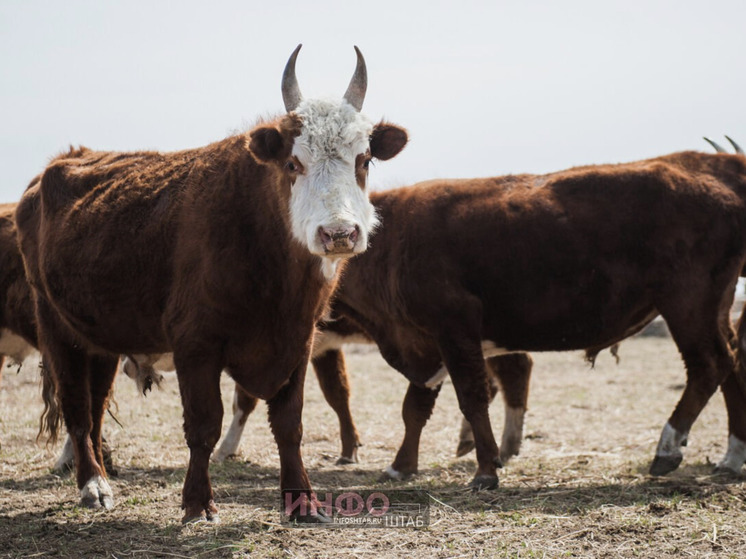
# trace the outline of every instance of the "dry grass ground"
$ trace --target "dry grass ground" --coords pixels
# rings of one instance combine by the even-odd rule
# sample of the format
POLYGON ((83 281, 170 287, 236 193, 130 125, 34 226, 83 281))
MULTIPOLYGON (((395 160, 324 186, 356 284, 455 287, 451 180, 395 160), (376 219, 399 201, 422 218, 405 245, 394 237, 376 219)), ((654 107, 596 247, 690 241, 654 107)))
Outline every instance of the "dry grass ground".
MULTIPOLYGON (((433 497, 428 529, 294 529, 279 525, 278 499, 278 458, 262 404, 249 420, 238 459, 211 468, 222 523, 181 526, 179 505, 187 455, 181 428, 181 411, 175 377, 167 376, 164 389, 142 398, 127 378, 116 380, 119 426, 108 417, 105 431, 120 475, 112 479, 118 507, 108 513, 80 509, 73 479, 50 473, 56 450, 34 444, 41 407, 37 371, 29 366, 19 374, 6 368, 0 397, 0 557, 392 557, 742 557, 746 546, 746 486, 743 478, 711 476, 712 465, 723 456, 727 437, 727 422, 721 395, 716 395, 693 427, 681 469, 665 478, 651 478, 646 474, 660 430, 680 395, 686 375, 673 343, 667 338, 637 338, 622 344, 619 366, 607 352, 600 355, 594 370, 583 362, 580 353, 536 355, 522 454, 502 469, 499 490, 474 494, 464 490, 475 469, 473 456, 454 459, 460 417, 452 388, 446 385, 423 436, 419 476, 400 486, 425 488, 433 497)), ((372 349, 352 347, 348 354, 355 414, 364 444, 359 465, 337 466, 338 430, 335 416, 326 405, 313 375, 308 378, 304 416, 304 459, 314 486, 327 489, 394 487, 377 481, 381 470, 392 460, 403 432, 399 411, 406 384, 372 349)), ((230 419, 231 383, 224 378, 225 426, 230 419)), ((493 424, 498 434, 502 424, 502 404, 493 406, 493 424)))

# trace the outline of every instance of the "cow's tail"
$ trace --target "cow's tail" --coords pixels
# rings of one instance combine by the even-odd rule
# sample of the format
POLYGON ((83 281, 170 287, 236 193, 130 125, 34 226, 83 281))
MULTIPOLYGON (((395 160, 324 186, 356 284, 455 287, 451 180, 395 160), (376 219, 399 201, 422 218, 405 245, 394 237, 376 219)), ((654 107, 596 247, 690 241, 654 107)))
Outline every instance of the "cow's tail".
POLYGON ((744 304, 737 326, 736 335, 736 362, 735 373, 737 382, 743 394, 746 395, 746 304, 744 304))
POLYGON ((40 418, 39 432, 37 436, 37 443, 46 432, 48 444, 55 444, 58 438, 59 431, 62 420, 62 413, 56 382, 50 370, 41 361, 40 369, 42 380, 42 397, 44 404, 44 409, 40 418))

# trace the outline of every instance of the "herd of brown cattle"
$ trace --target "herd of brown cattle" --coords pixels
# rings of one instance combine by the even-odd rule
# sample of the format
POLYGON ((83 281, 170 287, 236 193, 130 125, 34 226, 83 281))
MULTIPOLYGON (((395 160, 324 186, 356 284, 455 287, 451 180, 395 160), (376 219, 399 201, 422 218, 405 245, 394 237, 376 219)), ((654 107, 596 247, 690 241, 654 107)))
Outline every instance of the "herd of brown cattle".
MULTIPOLYGON (((733 329, 729 314, 737 282, 746 264, 746 157, 735 143, 736 154, 684 152, 627 164, 588 166, 545 175, 512 175, 485 179, 435 180, 368 196, 368 162, 393 158, 408 142, 405 130, 387 122, 372 123, 361 111, 367 85, 366 66, 359 50, 356 70, 342 101, 304 100, 295 78, 297 48, 288 61, 281 86, 287 114, 204 148, 171 153, 145 152, 121 153, 74 149, 55 158, 31 183, 18 204, 0 207, 0 353, 20 362, 36 347, 44 362, 45 425, 52 439, 65 421, 83 505, 110 508, 114 503, 104 464, 101 425, 119 363, 146 384, 158 380, 158 363, 173 362, 182 398, 185 436, 191 454, 183 490, 184 521, 218 519, 207 467, 220 434, 223 414, 219 384, 223 370, 236 381, 233 425, 213 458, 221 459, 235 452, 246 418, 259 398, 266 399, 280 458, 280 488, 318 505, 300 456, 303 387, 307 363, 312 361, 324 394, 340 419, 343 462, 356 461, 359 438, 349 409, 349 388, 341 345, 351 341, 375 343, 386 361, 410 381, 402 408, 406 435, 387 474, 396 480, 417 472, 419 439, 444 379, 450 375, 464 419, 458 454, 476 449, 475 489, 495 488, 500 463, 519 452, 532 362, 527 352, 581 350, 596 353, 638 332, 659 315, 666 323, 686 365, 687 381, 683 395, 663 429, 650 472, 658 476, 676 469, 692 423, 719 386, 724 394, 729 422, 728 451, 716 468, 739 474, 746 458, 746 324, 733 329), (507 408, 501 448, 496 444, 487 410, 499 387, 507 408)), ((327 520, 313 505, 305 521, 327 520)))

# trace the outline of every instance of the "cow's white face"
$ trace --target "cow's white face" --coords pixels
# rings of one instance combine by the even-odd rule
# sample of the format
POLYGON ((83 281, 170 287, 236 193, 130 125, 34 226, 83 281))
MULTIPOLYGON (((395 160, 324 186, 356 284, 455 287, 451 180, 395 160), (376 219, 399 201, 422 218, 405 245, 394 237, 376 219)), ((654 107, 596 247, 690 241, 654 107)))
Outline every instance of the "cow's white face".
POLYGON ((375 124, 360 112, 367 87, 367 73, 362 53, 355 47, 358 59, 355 72, 342 101, 303 99, 295 77, 295 61, 300 48, 299 44, 288 61, 283 76, 282 91, 287 114, 274 123, 251 130, 248 147, 258 160, 279 166, 285 187, 289 187, 288 202, 292 236, 313 254, 321 257, 323 273, 329 280, 335 275, 339 260, 364 251, 367 247, 368 239, 378 222, 374 208, 368 199, 367 184, 368 164, 372 158, 386 160, 398 154, 407 142, 407 132, 400 127, 383 122, 375 124))
POLYGON ((293 237, 313 254, 321 257, 322 271, 328 280, 335 275, 339 261, 366 250, 369 237, 378 223, 374 206, 369 202, 367 184, 368 164, 372 158, 386 160, 395 156, 407 144, 407 132, 396 125, 382 122, 376 124, 345 101, 303 100, 297 109, 274 123, 258 127, 250 132, 249 149, 259 160, 278 166, 289 191, 288 198, 290 223, 293 237))
POLYGON ((364 251, 367 246, 369 236, 378 223, 375 210, 368 198, 367 183, 367 166, 371 157, 369 139, 373 131, 373 122, 345 101, 339 102, 316 100, 302 101, 295 111, 302 124, 300 135, 295 138, 291 154, 297 173, 291 189, 290 210, 293 236, 312 253, 333 261, 364 251))

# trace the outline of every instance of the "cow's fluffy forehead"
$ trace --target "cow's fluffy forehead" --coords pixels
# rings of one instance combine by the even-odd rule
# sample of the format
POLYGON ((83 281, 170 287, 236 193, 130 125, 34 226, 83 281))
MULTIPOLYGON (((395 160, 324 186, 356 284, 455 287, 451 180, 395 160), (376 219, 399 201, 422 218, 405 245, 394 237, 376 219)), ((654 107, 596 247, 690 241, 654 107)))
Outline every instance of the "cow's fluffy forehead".
POLYGON ((366 151, 373 128, 373 122, 366 116, 358 111, 346 101, 310 99, 301 101, 295 112, 302 121, 301 134, 295 138, 294 153, 302 159, 313 161, 329 158, 337 158, 354 161, 355 156, 366 151))

